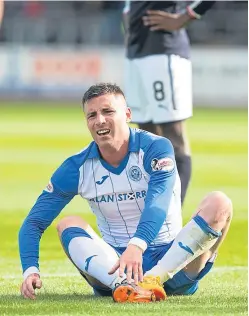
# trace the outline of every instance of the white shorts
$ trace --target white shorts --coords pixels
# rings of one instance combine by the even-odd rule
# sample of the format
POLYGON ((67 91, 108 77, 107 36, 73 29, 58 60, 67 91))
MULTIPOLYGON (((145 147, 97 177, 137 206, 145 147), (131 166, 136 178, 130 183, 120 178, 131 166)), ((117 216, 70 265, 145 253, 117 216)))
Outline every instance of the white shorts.
POLYGON ((173 122, 186 119, 192 116, 192 70, 191 61, 176 55, 153 55, 145 57, 131 60, 126 59, 125 64, 125 93, 128 105, 132 111, 132 121, 135 123, 145 123, 151 121, 156 124, 161 123, 173 122))

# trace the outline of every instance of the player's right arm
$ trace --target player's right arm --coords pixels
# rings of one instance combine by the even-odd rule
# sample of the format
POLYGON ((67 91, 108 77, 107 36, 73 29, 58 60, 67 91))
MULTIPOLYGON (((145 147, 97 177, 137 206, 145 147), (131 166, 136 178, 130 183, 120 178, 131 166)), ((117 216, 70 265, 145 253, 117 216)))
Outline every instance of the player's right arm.
POLYGON ((72 158, 69 158, 59 167, 53 175, 48 185, 39 197, 28 215, 24 221, 19 232, 19 245, 20 257, 22 265, 24 281, 21 287, 21 292, 24 297, 34 299, 35 295, 34 289, 42 286, 40 278, 39 265, 39 245, 42 234, 46 229, 59 214, 61 211, 71 200, 78 192, 79 170, 76 166, 72 158))

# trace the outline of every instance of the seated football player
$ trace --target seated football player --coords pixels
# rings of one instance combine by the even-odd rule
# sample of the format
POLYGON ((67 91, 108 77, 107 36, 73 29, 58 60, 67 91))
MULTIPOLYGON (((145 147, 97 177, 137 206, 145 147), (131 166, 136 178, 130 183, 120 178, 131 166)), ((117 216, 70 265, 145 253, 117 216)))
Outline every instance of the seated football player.
POLYGON ((96 233, 84 219, 78 216, 68 216, 58 221, 57 228, 60 240, 67 256, 93 289, 96 296, 113 296, 114 302, 149 302, 165 300, 168 295, 190 295, 196 292, 199 282, 211 269, 219 247, 226 236, 232 217, 232 203, 226 195, 219 191, 212 192, 203 198, 189 222, 182 229, 181 204, 181 187, 172 144, 168 139, 137 129, 128 128, 132 113, 127 106, 122 90, 116 85, 103 83, 92 86, 85 92, 83 99, 83 108, 93 140, 86 148, 65 160, 52 176, 48 185, 39 197, 20 229, 19 238, 20 254, 24 275, 24 280, 21 287, 21 293, 26 298, 35 299, 35 289, 42 286, 39 268, 39 242, 42 234, 74 196, 79 194, 87 200, 92 211, 96 216, 101 238, 96 233))

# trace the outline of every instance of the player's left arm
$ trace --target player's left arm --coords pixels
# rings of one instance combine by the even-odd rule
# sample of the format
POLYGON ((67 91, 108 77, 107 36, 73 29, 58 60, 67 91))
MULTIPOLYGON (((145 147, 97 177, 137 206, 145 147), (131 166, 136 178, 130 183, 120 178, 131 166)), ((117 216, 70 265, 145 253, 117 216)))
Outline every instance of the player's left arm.
POLYGON ((132 276, 136 284, 143 279, 142 262, 142 254, 158 234, 166 218, 174 187, 176 174, 175 165, 174 150, 170 141, 165 138, 159 138, 155 140, 147 151, 144 156, 144 167, 150 176, 147 194, 145 201, 145 206, 135 233, 133 237, 130 241, 126 250, 122 255, 117 263, 110 272, 111 274, 119 268, 119 275, 122 276, 126 268, 127 281, 131 282, 132 276))
POLYGON ((199 19, 210 9, 211 9, 216 2, 217 1, 193 1, 191 4, 186 7, 186 12, 190 17, 192 19, 199 19))
POLYGON ((148 189, 145 201, 145 206, 135 233, 133 238, 130 240, 129 244, 134 244, 140 247, 144 252, 158 234, 167 216, 168 211, 172 195, 176 177, 176 166, 173 147, 171 142, 165 138, 160 138, 154 141, 144 158, 144 165, 145 169, 150 175, 150 180, 148 185, 148 189))
POLYGON ((194 1, 192 4, 188 5, 184 11, 180 13, 171 13, 160 10, 151 10, 147 11, 147 15, 143 17, 143 21, 144 25, 149 27, 151 31, 157 31, 161 30, 168 31, 173 31, 178 30, 185 26, 192 20, 199 19, 214 5, 216 1, 194 1))

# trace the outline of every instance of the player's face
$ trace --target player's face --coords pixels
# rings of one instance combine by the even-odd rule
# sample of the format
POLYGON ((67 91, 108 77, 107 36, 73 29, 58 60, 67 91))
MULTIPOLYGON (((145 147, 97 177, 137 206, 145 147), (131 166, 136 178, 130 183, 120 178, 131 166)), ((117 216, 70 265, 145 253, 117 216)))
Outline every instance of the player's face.
POLYGON ((86 114, 88 128, 93 138, 99 147, 103 147, 107 145, 114 147, 126 140, 129 133, 127 122, 129 122, 131 118, 131 114, 130 110, 126 105, 125 98, 121 95, 106 94, 92 99, 88 101, 85 105, 85 116, 86 114))

